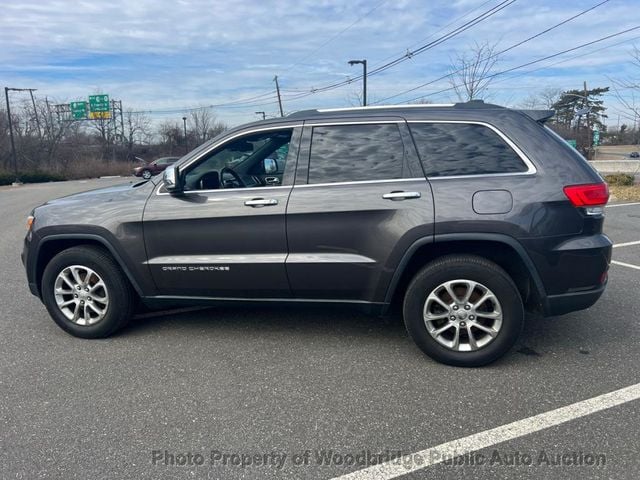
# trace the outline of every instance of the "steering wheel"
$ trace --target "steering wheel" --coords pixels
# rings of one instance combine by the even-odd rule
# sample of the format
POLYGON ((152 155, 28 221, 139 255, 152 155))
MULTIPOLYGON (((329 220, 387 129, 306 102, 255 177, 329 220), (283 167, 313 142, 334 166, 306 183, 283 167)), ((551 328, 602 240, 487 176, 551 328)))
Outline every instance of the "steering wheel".
POLYGON ((239 187, 242 188, 246 188, 246 186, 244 182, 241 178, 239 174, 230 168, 231 167, 225 167, 220 170, 220 183, 223 189, 224 187, 224 174, 227 173, 233 177, 234 181, 236 181, 237 182, 239 187))

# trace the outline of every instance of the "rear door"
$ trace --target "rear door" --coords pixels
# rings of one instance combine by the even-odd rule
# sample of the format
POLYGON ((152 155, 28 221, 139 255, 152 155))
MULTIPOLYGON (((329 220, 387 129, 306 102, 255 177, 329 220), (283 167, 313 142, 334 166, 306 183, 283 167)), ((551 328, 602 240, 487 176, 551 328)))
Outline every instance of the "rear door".
POLYGON ((296 178, 287 209, 287 232, 289 251, 286 266, 293 296, 299 298, 376 302, 384 301, 387 286, 404 252, 418 238, 432 238, 434 213, 431 190, 418 159, 404 118, 378 118, 366 121, 305 122, 296 178))

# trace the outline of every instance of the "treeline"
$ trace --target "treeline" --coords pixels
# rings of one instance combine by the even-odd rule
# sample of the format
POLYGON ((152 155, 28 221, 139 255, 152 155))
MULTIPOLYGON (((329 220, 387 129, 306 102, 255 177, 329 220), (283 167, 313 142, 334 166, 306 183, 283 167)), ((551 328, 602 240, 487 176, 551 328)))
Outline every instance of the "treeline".
POLYGON ((7 183, 6 178, 15 178, 16 166, 20 177, 44 180, 87 178, 105 175, 129 175, 133 167, 140 164, 138 158, 150 161, 158 157, 168 155, 181 155, 226 130, 227 126, 218 120, 208 108, 195 109, 186 115, 186 136, 184 120, 167 120, 154 124, 146 114, 129 110, 111 121, 107 119, 75 121, 59 119, 50 102, 42 100, 20 102, 11 100, 11 116, 16 154, 15 165, 12 155, 8 115, 5 108, 0 107, 0 183, 7 183))

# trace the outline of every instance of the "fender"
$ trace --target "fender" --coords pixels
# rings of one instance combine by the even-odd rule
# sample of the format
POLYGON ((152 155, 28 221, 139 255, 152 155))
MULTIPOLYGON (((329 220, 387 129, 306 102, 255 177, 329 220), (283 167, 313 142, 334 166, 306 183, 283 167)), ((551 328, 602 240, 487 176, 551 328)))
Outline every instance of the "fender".
POLYGON ((533 262, 522 245, 514 238, 505 234, 491 233, 454 233, 452 234, 437 234, 433 237, 427 237, 419 239, 412 244, 406 251, 396 269, 387 290, 385 298, 385 304, 390 304, 403 272, 414 253, 421 247, 430 243, 444 243, 456 241, 487 241, 506 244, 516 252, 523 262, 527 269, 541 299, 546 298, 546 293, 541 279, 533 262))
POLYGON ((42 237, 38 243, 34 253, 34 261, 32 264, 32 271, 30 276, 35 280, 39 261, 40 253, 43 245, 48 242, 56 240, 90 240, 98 242, 108 250, 125 274, 139 296, 144 295, 139 283, 128 267, 126 263, 111 242, 98 234, 74 233, 66 234, 53 234, 42 237))

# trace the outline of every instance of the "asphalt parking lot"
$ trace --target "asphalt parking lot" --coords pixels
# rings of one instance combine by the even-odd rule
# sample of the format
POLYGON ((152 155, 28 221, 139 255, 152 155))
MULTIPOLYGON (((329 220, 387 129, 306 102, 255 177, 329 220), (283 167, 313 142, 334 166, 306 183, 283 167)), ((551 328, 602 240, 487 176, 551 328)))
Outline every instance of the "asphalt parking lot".
MULTIPOLYGON (((530 318, 518 346, 507 357, 488 367, 470 370, 443 366, 425 357, 407 336, 399 316, 380 319, 355 312, 313 307, 213 308, 145 315, 112 339, 88 341, 69 336, 54 324, 39 301, 29 293, 20 259, 26 216, 33 207, 53 197, 124 181, 113 179, 0 188, 0 397, 0 477, 4 479, 257 478, 332 478, 361 470, 365 455, 444 454, 453 439, 471 445, 462 465, 452 461, 360 472, 362 478, 636 478, 640 465, 640 402, 635 400, 640 380, 640 203, 607 207, 606 231, 615 244, 627 244, 614 249, 609 286, 602 299, 590 310, 550 319, 530 318), (477 435, 516 421, 509 435, 477 435), (550 416, 531 417, 579 403, 554 415, 557 424, 543 428, 550 416), (607 393, 632 387, 616 397, 616 404, 606 409, 607 393), (572 461, 553 462, 563 455, 572 461), (494 460, 479 465, 478 458, 494 460)), ((425 458, 406 457, 417 463, 425 458)))

